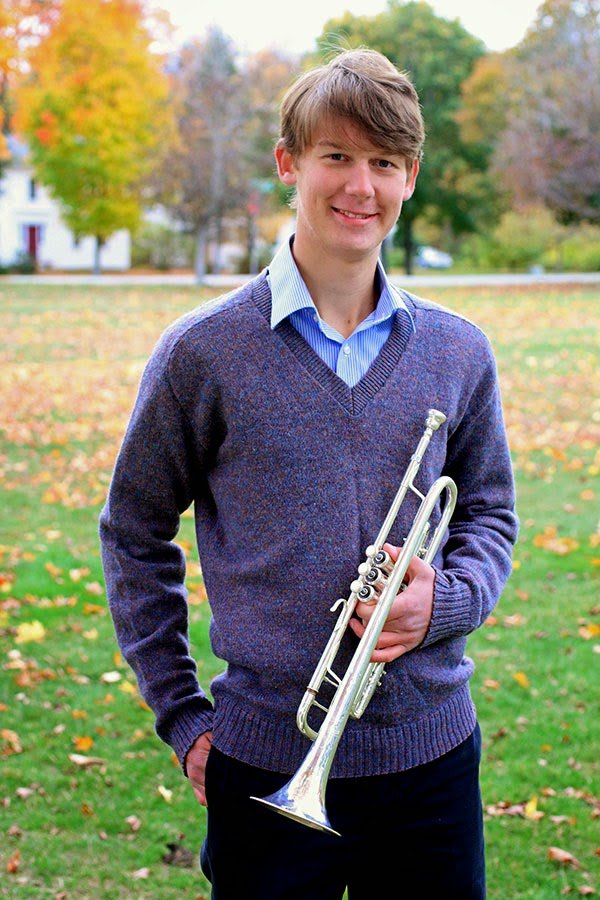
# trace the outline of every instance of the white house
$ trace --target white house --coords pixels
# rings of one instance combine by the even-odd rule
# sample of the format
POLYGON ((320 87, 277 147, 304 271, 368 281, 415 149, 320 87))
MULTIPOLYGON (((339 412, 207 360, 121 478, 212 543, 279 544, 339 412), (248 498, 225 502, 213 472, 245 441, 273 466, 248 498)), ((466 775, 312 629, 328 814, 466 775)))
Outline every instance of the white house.
MULTIPOLYGON (((28 254, 35 262, 38 270, 91 270, 94 264, 95 238, 89 237, 77 240, 62 219, 59 204, 53 199, 45 188, 36 181, 27 162, 27 148, 13 137, 8 138, 11 161, 0 179, 0 265, 9 266, 28 254)), ((114 234, 103 247, 101 253, 101 266, 103 270, 123 271, 131 267, 131 241, 129 232, 122 230, 114 234)))

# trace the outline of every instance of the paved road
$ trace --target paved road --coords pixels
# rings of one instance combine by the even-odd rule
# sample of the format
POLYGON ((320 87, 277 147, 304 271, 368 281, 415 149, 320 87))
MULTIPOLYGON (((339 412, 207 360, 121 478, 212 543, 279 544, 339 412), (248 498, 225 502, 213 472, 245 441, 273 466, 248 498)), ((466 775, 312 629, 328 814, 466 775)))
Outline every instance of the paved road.
MULTIPOLYGON (((534 274, 483 274, 461 275, 444 274, 392 275, 391 280, 396 284, 409 290, 413 287, 450 286, 462 287, 469 286, 510 286, 542 284, 569 284, 600 283, 600 272, 588 273, 534 274)), ((98 276, 81 274, 42 275, 26 276, 0 276, 0 284, 81 285, 118 286, 124 285, 193 286, 197 283, 193 274, 180 274, 160 273, 148 275, 121 273, 109 273, 98 276)), ((203 283, 207 286, 229 288, 242 284, 254 276, 246 275, 208 275, 203 283)))

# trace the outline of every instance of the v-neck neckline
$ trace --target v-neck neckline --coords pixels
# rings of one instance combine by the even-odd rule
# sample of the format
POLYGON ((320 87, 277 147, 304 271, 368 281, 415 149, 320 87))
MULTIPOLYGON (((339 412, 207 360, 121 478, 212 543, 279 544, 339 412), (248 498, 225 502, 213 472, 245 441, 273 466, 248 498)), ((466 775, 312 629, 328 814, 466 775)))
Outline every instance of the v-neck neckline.
MULTIPOLYGON (((409 315, 395 314, 391 333, 368 370, 355 386, 350 387, 326 364, 287 318, 279 323, 274 330, 302 365, 332 396, 352 417, 361 414, 374 396, 385 384, 395 369, 413 334, 413 328, 409 315)), ((272 297, 266 276, 262 275, 253 286, 253 300, 270 325, 272 297)))

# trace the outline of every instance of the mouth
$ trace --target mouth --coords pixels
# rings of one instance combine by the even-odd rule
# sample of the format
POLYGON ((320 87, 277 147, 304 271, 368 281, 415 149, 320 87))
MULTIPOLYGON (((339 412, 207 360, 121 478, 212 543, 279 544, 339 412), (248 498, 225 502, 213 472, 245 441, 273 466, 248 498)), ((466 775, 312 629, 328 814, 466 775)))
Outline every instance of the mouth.
POLYGON ((331 207, 335 212, 347 218, 361 221, 365 221, 374 218, 376 215, 376 213, 363 213, 357 212, 335 207, 331 207))

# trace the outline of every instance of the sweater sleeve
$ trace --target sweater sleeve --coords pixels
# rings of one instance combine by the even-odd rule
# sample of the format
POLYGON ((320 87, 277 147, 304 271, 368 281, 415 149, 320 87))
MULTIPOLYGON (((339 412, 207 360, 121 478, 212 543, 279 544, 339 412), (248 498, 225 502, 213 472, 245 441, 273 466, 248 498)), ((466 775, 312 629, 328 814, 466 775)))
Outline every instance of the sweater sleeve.
POLYGON ((466 635, 482 625, 496 604, 512 569, 512 548, 518 533, 518 522, 515 512, 514 481, 503 416, 495 362, 488 344, 486 365, 458 423, 449 435, 445 472, 455 480, 458 490, 458 499, 449 528, 448 539, 442 551, 442 561, 437 558, 432 618, 423 646, 448 638, 466 635))
MULTIPOLYGON (((135 672, 142 695, 155 714, 157 734, 173 748, 183 767, 186 753, 198 736, 212 727, 212 705, 198 685, 195 663, 190 654, 188 635, 188 612, 185 586, 185 556, 174 540, 179 528, 181 514, 190 506, 202 484, 202 470, 207 458, 207 437, 193 432, 169 379, 169 358, 174 342, 168 331, 146 366, 135 405, 115 467, 107 501, 100 518, 101 550, 108 600, 119 644, 125 658, 135 672)), ((205 385, 206 421, 210 422, 209 389, 205 385)))

